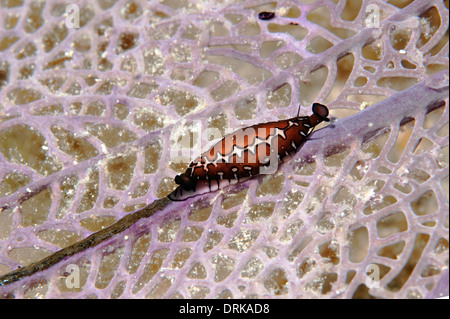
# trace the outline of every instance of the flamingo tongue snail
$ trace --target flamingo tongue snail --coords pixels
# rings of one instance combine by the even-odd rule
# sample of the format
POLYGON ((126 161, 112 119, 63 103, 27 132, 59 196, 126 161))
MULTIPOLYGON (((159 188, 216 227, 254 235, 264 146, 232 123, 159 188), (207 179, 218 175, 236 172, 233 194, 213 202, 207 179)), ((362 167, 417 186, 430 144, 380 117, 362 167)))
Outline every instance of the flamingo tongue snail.
POLYGON ((228 185, 243 181, 261 173, 273 163, 271 155, 276 157, 275 163, 284 162, 297 152, 317 125, 323 121, 329 121, 328 116, 329 112, 327 107, 315 102, 312 107, 313 114, 306 117, 296 117, 284 120, 259 124, 242 129, 227 135, 209 150, 192 162, 184 173, 175 177, 175 182, 180 186, 167 197, 174 201, 181 201, 191 197, 220 189, 228 185))

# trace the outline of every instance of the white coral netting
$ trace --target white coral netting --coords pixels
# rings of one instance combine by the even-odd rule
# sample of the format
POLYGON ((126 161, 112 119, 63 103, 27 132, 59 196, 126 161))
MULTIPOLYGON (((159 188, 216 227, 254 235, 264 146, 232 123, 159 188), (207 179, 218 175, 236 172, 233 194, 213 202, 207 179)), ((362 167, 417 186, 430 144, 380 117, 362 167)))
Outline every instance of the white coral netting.
POLYGON ((181 135, 203 138, 200 148, 188 143, 194 157, 214 142, 211 137, 200 134, 210 127, 223 134, 253 124, 295 116, 301 103, 301 115, 309 115, 311 102, 325 103, 331 111, 332 123, 322 125, 296 156, 274 173, 183 202, 174 202, 151 218, 144 219, 102 244, 67 259, 49 269, 0 288, 0 296, 7 298, 266 298, 429 298, 448 293, 448 156, 449 152, 448 103, 448 1, 239 1, 141 1, 137 0, 57 1, 0 0, 0 275, 34 262, 117 221, 124 216, 170 193, 175 188, 174 176, 185 170, 190 158, 173 158, 173 152, 184 140, 181 135), (79 287, 67 280, 74 268, 79 271, 79 287), (276 12, 272 20, 257 19, 259 11, 276 12))

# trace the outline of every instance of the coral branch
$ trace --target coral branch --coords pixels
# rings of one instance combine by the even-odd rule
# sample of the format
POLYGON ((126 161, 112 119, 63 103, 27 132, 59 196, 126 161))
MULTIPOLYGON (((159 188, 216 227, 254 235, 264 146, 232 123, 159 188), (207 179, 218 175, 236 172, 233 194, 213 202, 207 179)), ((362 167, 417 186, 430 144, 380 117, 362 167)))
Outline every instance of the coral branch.
POLYGON ((124 217, 112 225, 95 233, 80 241, 72 245, 62 249, 39 261, 20 268, 5 275, 0 277, 0 286, 7 285, 34 274, 40 271, 46 270, 66 258, 96 246, 108 239, 122 232, 132 226, 134 223, 143 218, 147 218, 155 214, 156 212, 164 209, 170 201, 167 197, 156 201, 140 210, 137 211, 124 217))

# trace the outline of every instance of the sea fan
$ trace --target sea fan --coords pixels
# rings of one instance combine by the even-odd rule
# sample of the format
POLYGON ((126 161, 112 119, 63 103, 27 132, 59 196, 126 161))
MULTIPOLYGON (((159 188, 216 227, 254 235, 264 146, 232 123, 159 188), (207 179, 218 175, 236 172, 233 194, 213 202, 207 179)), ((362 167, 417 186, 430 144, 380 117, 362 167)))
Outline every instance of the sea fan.
POLYGON ((449 130, 448 83, 448 0, 332 1, 163 1, 119 0, 75 1, 4 0, 0 1, 0 277, 49 256, 121 221, 149 204, 164 203, 152 216, 138 219, 92 248, 92 244, 42 270, 0 287, 0 296, 11 298, 434 298, 448 294, 448 183, 449 130), (165 197, 175 188, 174 175, 184 172, 189 162, 224 134, 251 125, 295 116, 301 104, 300 115, 310 115, 313 101, 329 106, 332 122, 321 125, 292 160, 280 166, 276 174, 266 175, 181 202, 169 202, 165 197))

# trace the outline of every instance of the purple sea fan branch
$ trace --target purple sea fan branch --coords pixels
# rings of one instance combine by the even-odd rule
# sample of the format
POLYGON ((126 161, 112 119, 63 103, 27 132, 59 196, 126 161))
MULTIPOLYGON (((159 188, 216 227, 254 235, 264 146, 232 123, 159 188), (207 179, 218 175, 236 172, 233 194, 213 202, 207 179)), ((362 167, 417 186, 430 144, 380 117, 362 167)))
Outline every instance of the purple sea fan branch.
POLYGON ((307 159, 312 157, 316 154, 318 149, 324 150, 320 153, 331 155, 336 152, 339 152, 348 147, 355 141, 358 143, 364 143, 375 137, 379 133, 389 130, 391 125, 398 125, 402 120, 410 118, 417 118, 421 114, 425 114, 435 108, 443 105, 448 96, 448 91, 449 87, 448 82, 449 71, 443 71, 424 81, 408 89, 393 95, 387 99, 352 116, 340 120, 333 125, 327 127, 314 133, 313 139, 304 145, 299 155, 303 158, 307 159))

